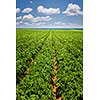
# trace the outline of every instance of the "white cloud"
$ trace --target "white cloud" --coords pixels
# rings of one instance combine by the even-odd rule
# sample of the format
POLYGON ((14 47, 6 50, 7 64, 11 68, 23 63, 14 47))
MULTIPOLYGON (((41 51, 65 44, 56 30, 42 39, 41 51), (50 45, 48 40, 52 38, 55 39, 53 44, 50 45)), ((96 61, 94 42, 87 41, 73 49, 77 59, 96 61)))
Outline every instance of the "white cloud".
POLYGON ((30 14, 26 15, 24 15, 22 20, 24 21, 28 21, 33 20, 33 16, 30 14))
POLYGON ((54 22, 54 25, 62 26, 66 26, 66 23, 60 22, 54 22))
POLYGON ((53 26, 59 28, 82 28, 82 25, 80 24, 72 23, 68 23, 58 22, 54 22, 53 26))
POLYGON ((38 6, 37 8, 38 12, 50 15, 53 14, 59 14, 60 13, 60 9, 58 8, 46 8, 42 6, 38 6))
POLYGON ((22 19, 22 16, 20 16, 16 18, 17 21, 22 19))
POLYGON ((22 16, 24 17, 21 16, 17 17, 16 20, 16 25, 20 27, 25 27, 23 26, 28 27, 39 27, 37 26, 41 27, 46 26, 47 22, 53 19, 49 16, 44 16, 38 17, 40 16, 36 17, 32 16, 32 14, 28 14, 26 15, 22 16))
POLYGON ((24 15, 22 19, 24 21, 29 21, 33 23, 44 21, 49 21, 53 19, 49 16, 47 16, 43 17, 45 16, 39 17, 35 17, 30 14, 26 15, 24 15))
POLYGON ((37 17, 33 18, 32 22, 38 22, 45 21, 49 21, 53 19, 49 16, 44 16, 46 17, 42 16, 44 17, 37 17))
POLYGON ((22 26, 23 28, 23 26, 30 27, 42 27, 46 25, 46 22, 42 22, 32 23, 20 21, 16 22, 17 27, 18 26, 22 26))
POLYGON ((37 23, 33 24, 39 26, 46 25, 46 22, 39 22, 37 23))
POLYGON ((32 8, 26 8, 21 12, 24 13, 30 13, 32 10, 32 8))
POLYGON ((27 22, 22 21, 18 21, 17 23, 16 21, 16 25, 21 27, 25 26, 23 27, 31 27, 44 28, 82 28, 82 25, 81 24, 73 23, 69 23, 59 22, 55 22, 51 24, 46 22, 33 22, 31 23, 27 21, 27 22))
POLYGON ((82 15, 83 13, 81 10, 80 6, 79 5, 70 3, 70 5, 69 3, 67 8, 63 13, 63 14, 67 14, 67 16, 73 16, 82 15))
POLYGON ((17 14, 21 11, 20 8, 16 8, 16 12, 17 14))

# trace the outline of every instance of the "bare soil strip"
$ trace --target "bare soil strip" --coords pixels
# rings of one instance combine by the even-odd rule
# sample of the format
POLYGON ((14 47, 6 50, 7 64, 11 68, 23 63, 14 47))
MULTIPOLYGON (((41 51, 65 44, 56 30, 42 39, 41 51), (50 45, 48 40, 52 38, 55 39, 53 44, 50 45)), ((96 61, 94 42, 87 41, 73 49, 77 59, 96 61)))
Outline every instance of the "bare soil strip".
POLYGON ((57 87, 57 83, 56 83, 58 71, 59 71, 58 67, 56 54, 54 49, 53 47, 53 51, 54 61, 54 71, 56 74, 52 76, 52 91, 54 94, 54 99, 57 100, 62 100, 63 97, 58 93, 61 91, 61 87, 57 87))

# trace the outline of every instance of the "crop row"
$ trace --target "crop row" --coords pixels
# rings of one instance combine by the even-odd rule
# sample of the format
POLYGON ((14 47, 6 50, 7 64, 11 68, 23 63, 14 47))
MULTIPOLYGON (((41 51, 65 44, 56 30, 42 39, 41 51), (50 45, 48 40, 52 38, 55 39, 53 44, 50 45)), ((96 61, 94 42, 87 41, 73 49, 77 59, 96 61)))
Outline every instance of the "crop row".
POLYGON ((62 32, 58 32, 58 33, 57 35, 54 31, 53 33, 54 39, 53 37, 54 41, 54 46, 56 50, 56 54, 58 59, 58 63, 59 71, 58 78, 57 82, 59 87, 61 87, 61 93, 63 96, 64 97, 63 100, 81 100, 82 98, 82 93, 83 95, 82 90, 83 90, 82 88, 83 84, 82 79, 83 81, 82 71, 83 73, 82 69, 83 71, 82 65, 83 67, 82 63, 83 65, 82 57, 83 59, 82 54, 83 56, 82 51, 83 53, 82 48, 82 33, 79 31, 75 31, 71 32, 69 31, 68 33, 62 32))
POLYGON ((53 100, 53 94, 51 88, 52 88, 52 84, 50 83, 52 83, 51 76, 54 74, 53 69, 53 62, 52 49, 52 45, 50 41, 51 41, 51 35, 48 35, 48 37, 43 46, 41 50, 38 54, 34 60, 32 64, 30 64, 31 68, 30 73, 23 78, 20 82, 21 83, 17 84, 16 90, 17 98, 16 96, 17 100, 53 100))
POLYGON ((17 33, 16 50, 17 51, 16 54, 16 76, 17 74, 16 78, 17 76, 16 80, 18 84, 19 83, 22 77, 23 78, 25 75, 25 71, 29 68, 32 61, 32 59, 33 61, 40 50, 41 50, 44 43, 48 36, 48 32, 42 33, 41 34, 37 32, 36 33, 31 30, 16 30, 20 33, 17 33))

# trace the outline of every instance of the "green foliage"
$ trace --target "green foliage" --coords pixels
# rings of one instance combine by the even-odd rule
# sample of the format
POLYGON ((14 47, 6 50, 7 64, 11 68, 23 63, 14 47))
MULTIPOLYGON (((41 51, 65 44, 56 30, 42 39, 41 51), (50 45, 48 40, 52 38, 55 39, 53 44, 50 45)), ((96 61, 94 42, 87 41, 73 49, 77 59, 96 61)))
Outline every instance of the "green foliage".
POLYGON ((53 54, 52 50, 55 49, 57 58, 58 65, 59 69, 57 82, 57 86, 62 88, 61 89, 60 94, 64 97, 63 100, 82 100, 83 90, 83 44, 83 40, 82 31, 70 30, 71 31, 65 30, 41 30, 23 29, 17 29, 16 34, 16 99, 19 100, 54 100, 53 95, 53 93, 51 89, 52 88, 51 79, 52 75, 56 74, 55 73, 53 68, 54 62, 53 54), (27 74, 25 74, 25 71, 29 68, 30 68, 30 72, 27 74))
POLYGON ((82 85, 83 87, 83 48, 82 50, 83 45, 82 40, 83 42, 82 38, 83 40, 82 32, 80 31, 70 31, 65 33, 65 32, 62 31, 57 34, 55 31, 54 36, 55 43, 54 46, 55 47, 58 60, 59 73, 58 77, 59 77, 57 81, 59 87, 60 85, 62 89, 61 92, 61 94, 65 97, 62 99, 67 100, 82 100, 83 89, 82 85))

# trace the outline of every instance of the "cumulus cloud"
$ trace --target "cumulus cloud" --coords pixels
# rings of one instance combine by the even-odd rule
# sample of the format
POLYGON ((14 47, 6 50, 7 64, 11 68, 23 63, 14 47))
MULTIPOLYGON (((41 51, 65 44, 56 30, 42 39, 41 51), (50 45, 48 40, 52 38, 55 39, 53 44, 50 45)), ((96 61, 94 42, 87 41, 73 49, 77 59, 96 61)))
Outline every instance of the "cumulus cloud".
POLYGON ((21 16, 17 17, 16 20, 16 26, 19 27, 41 27, 46 26, 47 22, 53 19, 51 18, 53 17, 48 16, 44 16, 38 17, 40 16, 35 17, 31 14, 27 14, 27 15, 22 16, 24 17, 21 16))
POLYGON ((32 8, 26 8, 21 12, 24 13, 30 13, 32 10, 32 8))
POLYGON ((63 14, 67 14, 67 16, 73 16, 82 15, 83 11, 82 13, 81 9, 79 5, 70 3, 70 5, 69 3, 67 8, 63 13, 63 14))
POLYGON ((60 13, 60 9, 58 8, 46 8, 42 6, 38 6, 37 9, 39 13, 48 14, 48 15, 55 14, 59 14, 60 13))
POLYGON ((24 21, 29 21, 34 23, 36 22, 49 21, 53 19, 49 16, 36 17, 35 17, 30 14, 26 15, 24 15, 22 19, 24 21))
POLYGON ((33 16, 30 14, 26 15, 24 15, 22 20, 26 21, 33 20, 33 16))
POLYGON ((16 12, 17 14, 22 10, 20 8, 16 8, 16 12))

